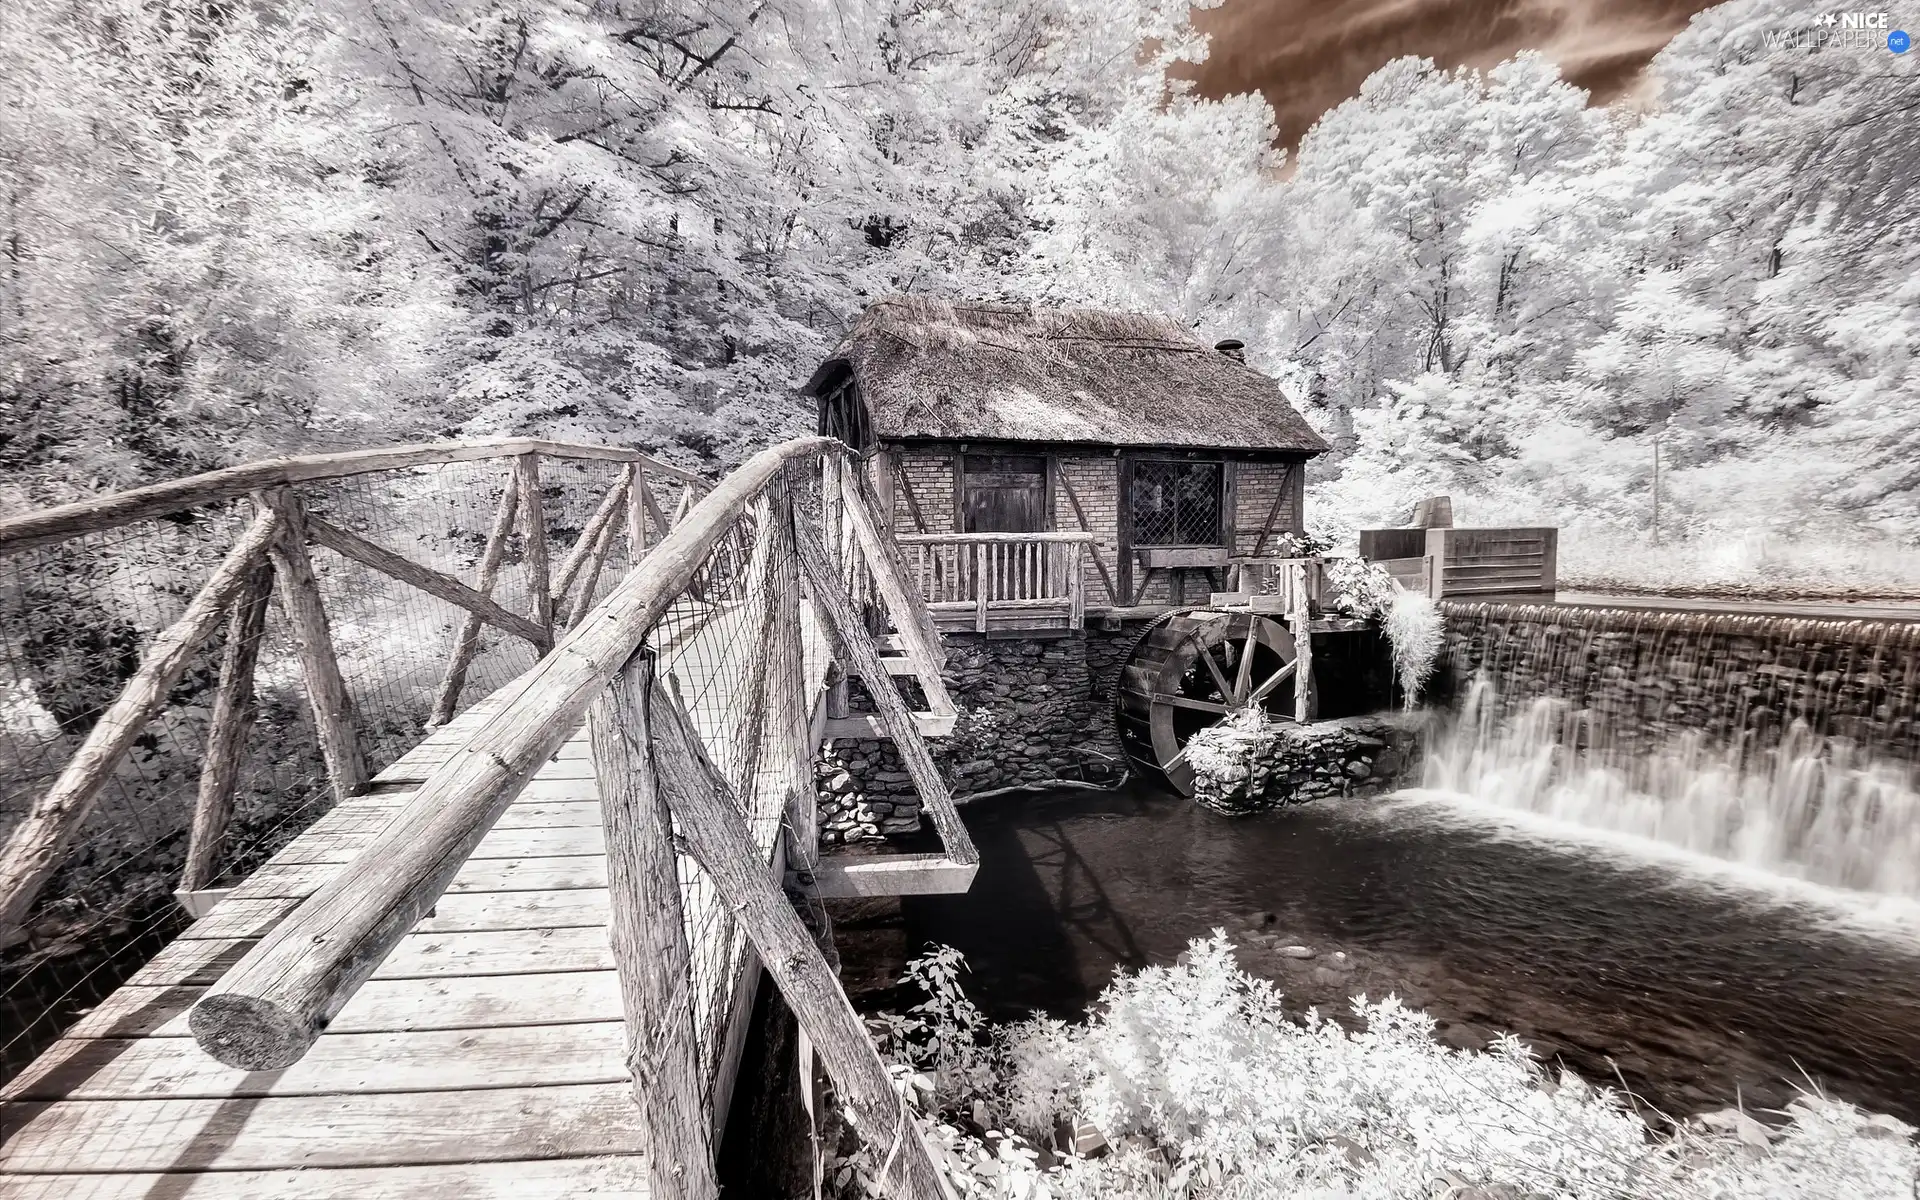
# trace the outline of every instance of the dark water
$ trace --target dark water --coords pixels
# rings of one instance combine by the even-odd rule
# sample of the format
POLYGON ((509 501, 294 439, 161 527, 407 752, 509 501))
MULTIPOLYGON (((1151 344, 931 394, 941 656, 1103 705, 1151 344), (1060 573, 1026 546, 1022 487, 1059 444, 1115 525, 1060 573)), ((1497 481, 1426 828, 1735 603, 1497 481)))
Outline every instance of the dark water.
POLYGON ((1343 1006, 1349 993, 1397 994, 1441 1020, 1443 1040, 1471 1047, 1504 1030, 1595 1081, 1624 1083, 1652 1108, 1675 1116, 1743 1101, 1749 1108, 1781 1105, 1810 1080, 1837 1096, 1913 1121, 1920 1118, 1920 938, 1909 915, 1871 911, 1871 899, 1717 869, 1709 861, 1540 835, 1447 799, 1329 802, 1233 820, 1141 786, 1114 792, 1059 791, 963 809, 984 864, 969 895, 839 903, 834 912, 848 988, 861 1006, 892 1005, 903 960, 934 941, 959 947, 973 966, 969 994, 997 1019, 1039 1011, 1072 1018, 1092 1004, 1116 968, 1170 962, 1192 938, 1224 925, 1250 971, 1276 980, 1295 1003, 1343 1006), (1308 960, 1278 953, 1291 944, 1314 948, 1308 960))
POLYGON ((189 921, 169 896, 135 908, 108 921, 73 953, 59 957, 21 955, 0 964, 0 1084, 22 1071, 84 1013, 103 1000, 171 940, 189 921))

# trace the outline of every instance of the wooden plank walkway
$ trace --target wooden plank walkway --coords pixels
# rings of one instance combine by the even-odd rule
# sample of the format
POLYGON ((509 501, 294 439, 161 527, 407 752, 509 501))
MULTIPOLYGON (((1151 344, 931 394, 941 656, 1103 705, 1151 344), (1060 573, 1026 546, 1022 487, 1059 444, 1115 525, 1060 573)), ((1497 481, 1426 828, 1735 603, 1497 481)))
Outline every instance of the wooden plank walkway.
MULTIPOLYGON (((475 705, 377 776, 372 791, 341 804, 244 881, 0 1092, 0 1199, 68 1200, 451 1197, 510 1200, 646 1194, 645 1134, 624 1063, 626 1035, 608 937, 607 872, 598 798, 584 732, 569 740, 486 835, 429 917, 416 924, 297 1065, 258 1073, 225 1067, 203 1053, 188 1033, 185 1014, 203 990, 372 838, 456 745, 519 690, 514 684, 475 705)), ((724 912, 703 873, 683 856, 680 867, 693 949, 696 1023, 717 1112, 724 1113, 758 970, 746 940, 724 912)), ((716 756, 741 673, 728 667, 734 613, 688 623, 661 655, 716 756)), ((785 794, 766 788, 749 799, 749 823, 762 850, 776 866, 785 794)), ((806 697, 819 697, 827 660, 823 643, 808 621, 806 697)))

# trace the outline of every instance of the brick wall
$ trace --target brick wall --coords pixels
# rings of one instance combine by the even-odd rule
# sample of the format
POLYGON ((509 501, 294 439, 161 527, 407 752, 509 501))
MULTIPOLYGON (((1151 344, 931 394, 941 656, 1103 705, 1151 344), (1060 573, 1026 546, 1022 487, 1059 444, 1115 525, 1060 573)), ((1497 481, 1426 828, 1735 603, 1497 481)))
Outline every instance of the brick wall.
MULTIPOLYGON (((1277 494, 1285 493, 1271 526, 1273 534, 1298 531, 1303 528, 1297 487, 1292 486, 1289 478, 1293 469, 1289 464, 1274 462, 1242 462, 1234 464, 1236 500, 1232 523, 1235 531, 1234 552, 1240 555, 1252 555, 1277 494)), ((1271 554, 1278 552, 1270 533, 1262 553, 1271 554)))
MULTIPOLYGON (((1058 458, 1059 483, 1055 488, 1053 523, 1055 530, 1067 532, 1080 531, 1082 527, 1066 489, 1069 483, 1085 514, 1087 527, 1098 539, 1091 551, 1105 564, 1118 584, 1117 486, 1118 462, 1114 457, 1058 458)), ((1090 557, 1084 560, 1085 596, 1087 606, 1105 606, 1120 602, 1109 595, 1098 568, 1090 557)))
POLYGON ((900 533, 946 533, 956 529, 954 505, 955 478, 953 457, 949 454, 904 450, 899 452, 894 487, 894 527, 900 533), (909 486, 925 524, 924 530, 916 528, 912 509, 907 498, 909 486))

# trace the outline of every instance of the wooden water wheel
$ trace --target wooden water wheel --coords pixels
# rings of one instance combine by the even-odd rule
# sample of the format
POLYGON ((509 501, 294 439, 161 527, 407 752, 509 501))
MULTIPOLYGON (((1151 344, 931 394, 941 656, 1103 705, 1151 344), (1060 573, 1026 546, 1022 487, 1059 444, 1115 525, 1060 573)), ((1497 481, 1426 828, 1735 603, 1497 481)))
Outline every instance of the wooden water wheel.
POLYGON ((1293 719, 1298 655, 1294 636, 1280 621, 1252 612, 1191 609, 1166 614, 1147 627, 1124 662, 1116 692, 1116 721, 1121 744, 1138 769, 1161 776, 1184 794, 1192 795, 1194 778, 1183 753, 1189 738, 1238 710, 1258 703, 1277 719, 1293 719))

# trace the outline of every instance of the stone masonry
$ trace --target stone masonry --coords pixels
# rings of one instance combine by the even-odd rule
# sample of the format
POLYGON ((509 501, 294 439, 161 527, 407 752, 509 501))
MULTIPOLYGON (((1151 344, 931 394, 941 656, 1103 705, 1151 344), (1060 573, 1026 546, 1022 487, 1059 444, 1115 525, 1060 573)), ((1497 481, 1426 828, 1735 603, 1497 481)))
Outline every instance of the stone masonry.
POLYGON ((1220 748, 1205 759, 1210 769, 1202 769, 1202 755, 1191 755, 1195 766, 1195 802, 1226 815, 1240 815, 1328 797, 1380 793, 1401 785, 1419 761, 1418 722, 1395 714, 1373 714, 1299 726, 1284 722, 1267 723, 1254 735, 1220 739, 1220 748))
MULTIPOLYGON (((1066 637, 1005 639, 953 633, 944 637, 948 658, 944 678, 961 712, 952 736, 929 741, 933 759, 958 800, 1001 788, 1066 780, 1117 782, 1127 767, 1113 727, 1113 686, 1123 659, 1142 626, 1132 622, 1119 632, 1090 631, 1066 637)), ((920 826, 920 802, 893 742, 875 739, 837 739, 815 764, 822 842, 829 845, 911 833, 920 826)), ((871 702, 856 682, 849 690, 852 711, 871 710, 871 702)))
POLYGON ((1717 744, 1745 742, 1760 749, 1774 744, 1798 722, 1817 735, 1843 737, 1886 757, 1920 762, 1920 623, 1827 621, 1705 613, 1668 613, 1572 607, 1445 603, 1446 640, 1434 699, 1459 703, 1479 679, 1490 683, 1502 712, 1549 697, 1581 715, 1584 745, 1659 745, 1682 733, 1699 732, 1717 744))

